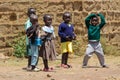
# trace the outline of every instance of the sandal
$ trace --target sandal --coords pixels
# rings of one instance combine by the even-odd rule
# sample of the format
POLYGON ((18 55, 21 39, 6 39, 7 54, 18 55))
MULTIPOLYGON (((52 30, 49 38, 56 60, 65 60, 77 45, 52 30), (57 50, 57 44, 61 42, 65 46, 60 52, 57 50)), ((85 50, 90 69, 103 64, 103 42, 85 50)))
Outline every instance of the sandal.
POLYGON ((68 65, 62 64, 61 63, 61 67, 65 68, 69 68, 68 65))
POLYGON ((68 68, 72 68, 72 66, 68 64, 67 63, 68 68))
POLYGON ((45 68, 44 67, 43 71, 48 72, 53 72, 53 68, 51 67, 52 68, 47 68, 49 69, 45 68))

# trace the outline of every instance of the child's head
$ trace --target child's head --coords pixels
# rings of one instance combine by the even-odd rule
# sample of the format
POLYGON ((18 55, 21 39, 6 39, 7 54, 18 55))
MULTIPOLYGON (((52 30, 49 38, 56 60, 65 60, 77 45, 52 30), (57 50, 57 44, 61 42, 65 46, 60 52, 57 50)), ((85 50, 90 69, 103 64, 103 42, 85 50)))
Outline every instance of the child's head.
POLYGON ((27 14, 29 18, 31 14, 36 14, 36 12, 35 8, 29 8, 27 14))
POLYGON ((69 12, 65 12, 63 15, 63 19, 65 23, 69 23, 71 19, 71 14, 69 12))
POLYGON ((44 21, 46 26, 50 26, 52 23, 52 18, 50 14, 45 14, 43 18, 44 21))
POLYGON ((34 24, 38 23, 38 16, 34 14, 31 14, 30 17, 30 21, 33 25, 34 24))
POLYGON ((99 18, 96 16, 95 16, 91 18, 91 24, 95 26, 99 24, 99 18))

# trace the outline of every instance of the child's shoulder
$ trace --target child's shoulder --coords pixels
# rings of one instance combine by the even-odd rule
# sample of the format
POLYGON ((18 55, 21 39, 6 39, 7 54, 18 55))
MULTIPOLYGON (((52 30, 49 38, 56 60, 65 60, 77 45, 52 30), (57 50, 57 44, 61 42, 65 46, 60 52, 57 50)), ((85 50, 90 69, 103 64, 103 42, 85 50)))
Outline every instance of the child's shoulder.
POLYGON ((30 24, 30 22, 31 24, 30 19, 26 19, 28 20, 24 23, 26 24, 30 24))

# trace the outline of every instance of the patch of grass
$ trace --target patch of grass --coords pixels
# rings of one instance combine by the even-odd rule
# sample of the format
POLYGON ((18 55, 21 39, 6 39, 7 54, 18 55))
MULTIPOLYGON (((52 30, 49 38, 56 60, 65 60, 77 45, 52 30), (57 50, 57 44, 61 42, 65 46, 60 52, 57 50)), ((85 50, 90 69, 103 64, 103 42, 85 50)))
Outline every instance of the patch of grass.
POLYGON ((105 38, 103 37, 101 37, 101 42, 103 49, 104 53, 107 55, 109 55, 120 56, 120 49, 119 51, 117 46, 110 45, 107 45, 107 42, 105 38))
MULTIPOLYGON (((86 46, 88 42, 87 43, 87 38, 85 37, 79 37, 77 40, 73 41, 73 49, 75 54, 80 56, 84 55, 86 48, 86 46)), ((109 55, 120 56, 120 49, 119 51, 117 46, 109 45, 108 45, 106 40, 105 37, 101 37, 101 42, 104 53, 104 54, 109 55)))
POLYGON ((78 37, 78 39, 73 41, 73 50, 75 54, 76 55, 80 56, 84 55, 87 43, 87 41, 85 39, 84 41, 82 37, 78 37))

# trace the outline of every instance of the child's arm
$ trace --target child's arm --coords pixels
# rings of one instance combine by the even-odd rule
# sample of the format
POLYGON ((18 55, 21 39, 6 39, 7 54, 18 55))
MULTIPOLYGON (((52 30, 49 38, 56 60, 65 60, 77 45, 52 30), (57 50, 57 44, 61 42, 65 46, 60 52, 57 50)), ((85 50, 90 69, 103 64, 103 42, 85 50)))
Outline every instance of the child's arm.
POLYGON ((73 30, 72 39, 75 40, 76 39, 76 35, 74 31, 74 27, 73 26, 73 30))
POLYGON ((96 14, 90 14, 85 20, 86 27, 88 28, 90 24, 90 21, 92 17, 96 16, 96 14))
POLYGON ((103 15, 99 13, 100 14, 96 14, 100 17, 101 21, 101 23, 99 25, 100 29, 106 24, 105 19, 103 15))
POLYGON ((66 34, 64 33, 63 32, 64 29, 63 29, 62 25, 60 25, 58 31, 58 35, 62 38, 66 38, 66 34))

